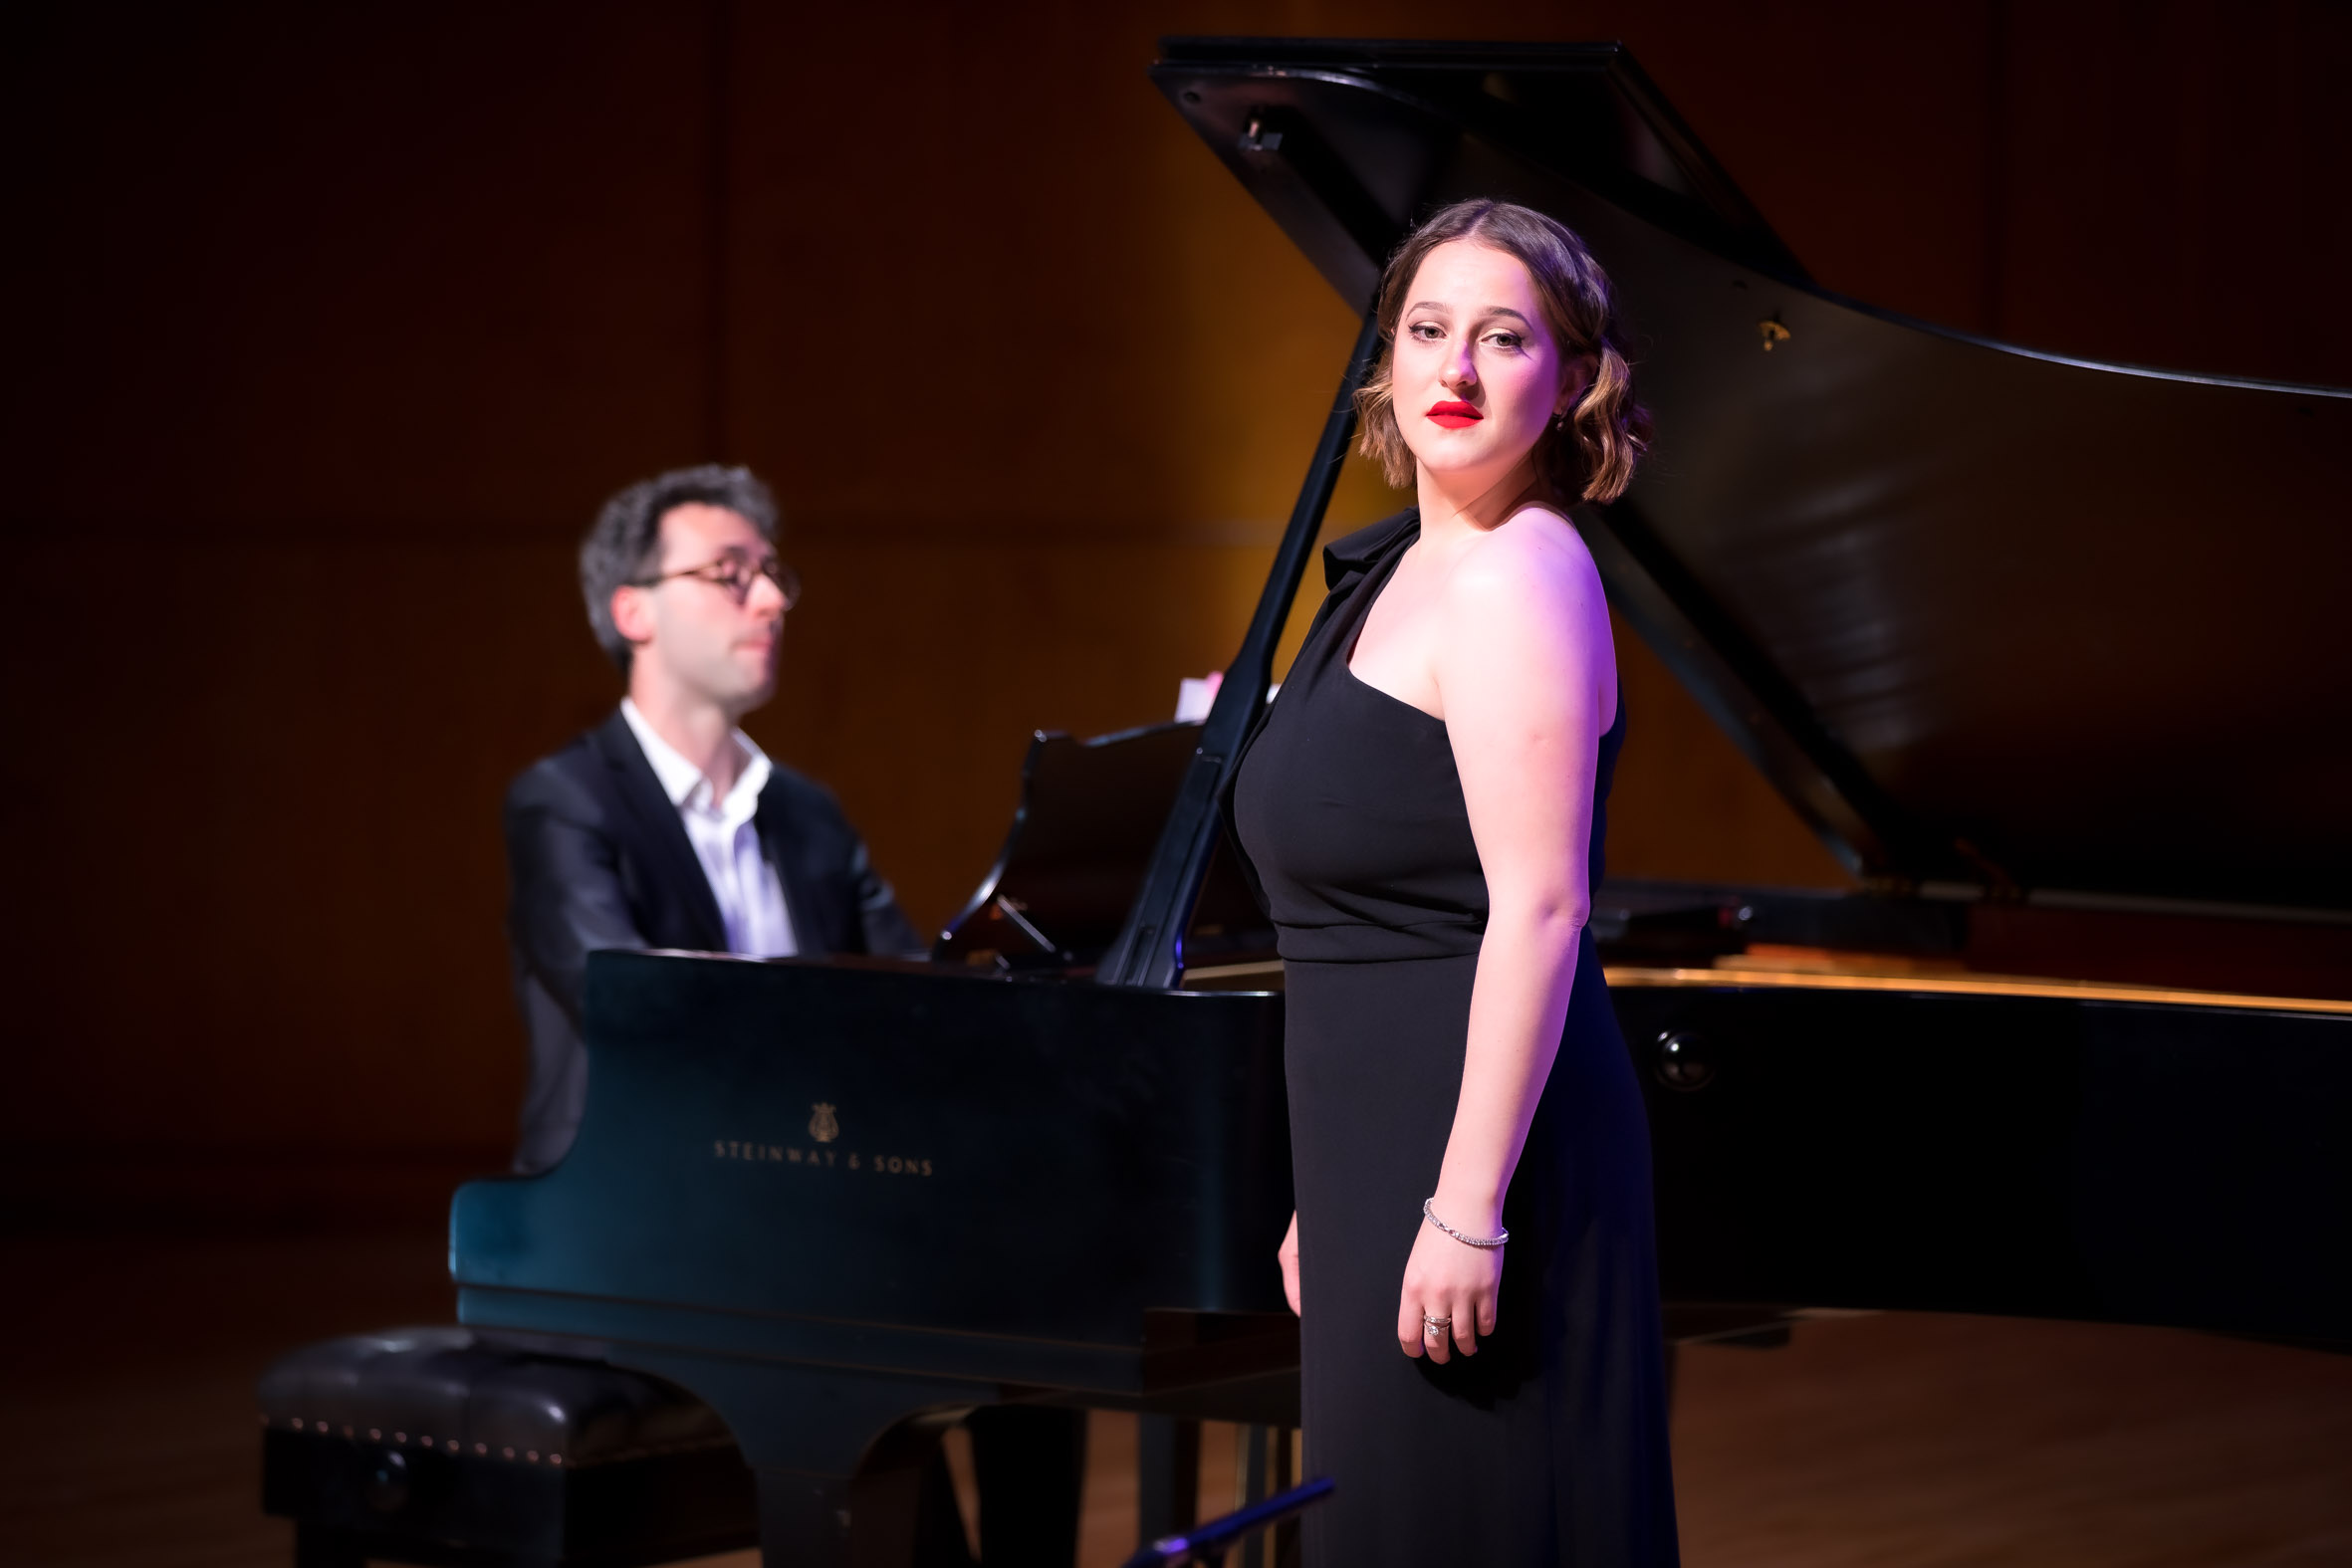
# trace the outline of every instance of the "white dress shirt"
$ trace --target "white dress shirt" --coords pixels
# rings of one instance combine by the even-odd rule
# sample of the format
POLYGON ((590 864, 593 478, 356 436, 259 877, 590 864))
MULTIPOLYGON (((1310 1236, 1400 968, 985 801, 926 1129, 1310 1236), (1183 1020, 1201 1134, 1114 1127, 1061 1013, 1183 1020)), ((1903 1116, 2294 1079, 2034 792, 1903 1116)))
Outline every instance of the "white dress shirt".
POLYGON ((747 763, 725 799, 714 800, 710 780, 657 734, 631 700, 624 698, 619 708, 664 790, 676 808, 720 910, 730 952, 755 957, 790 957, 798 952, 796 936, 778 872, 764 854, 754 819, 760 795, 774 768, 762 750, 739 729, 731 736, 747 763))

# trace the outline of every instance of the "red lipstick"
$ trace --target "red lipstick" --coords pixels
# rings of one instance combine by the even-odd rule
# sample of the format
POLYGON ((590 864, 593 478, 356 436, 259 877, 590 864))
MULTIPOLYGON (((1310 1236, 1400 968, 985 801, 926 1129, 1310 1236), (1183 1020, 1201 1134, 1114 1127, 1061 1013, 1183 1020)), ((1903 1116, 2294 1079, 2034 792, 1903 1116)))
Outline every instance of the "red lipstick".
POLYGON ((1426 417, 1445 428, 1462 429, 1480 422, 1483 417, 1472 405, 1461 401, 1441 401, 1428 408, 1426 417))

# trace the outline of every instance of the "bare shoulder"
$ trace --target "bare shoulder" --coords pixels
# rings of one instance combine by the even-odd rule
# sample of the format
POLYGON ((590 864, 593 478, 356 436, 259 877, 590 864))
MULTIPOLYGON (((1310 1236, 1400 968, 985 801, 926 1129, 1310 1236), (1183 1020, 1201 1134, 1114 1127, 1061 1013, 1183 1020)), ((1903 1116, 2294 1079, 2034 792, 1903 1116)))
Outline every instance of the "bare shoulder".
MULTIPOLYGON (((1609 615, 1599 573, 1580 535, 1567 520, 1548 508, 1527 507, 1466 549, 1448 575, 1442 597, 1438 682, 1449 720, 1550 710, 1615 684, 1609 615)), ((1598 714, 1604 726, 1612 712, 1604 695, 1598 714)))
POLYGON ((1585 604, 1599 589, 1597 569, 1582 539, 1570 521, 1546 506, 1528 505, 1466 548, 1446 578, 1445 594, 1449 607, 1480 616, 1513 609, 1571 608, 1585 604))

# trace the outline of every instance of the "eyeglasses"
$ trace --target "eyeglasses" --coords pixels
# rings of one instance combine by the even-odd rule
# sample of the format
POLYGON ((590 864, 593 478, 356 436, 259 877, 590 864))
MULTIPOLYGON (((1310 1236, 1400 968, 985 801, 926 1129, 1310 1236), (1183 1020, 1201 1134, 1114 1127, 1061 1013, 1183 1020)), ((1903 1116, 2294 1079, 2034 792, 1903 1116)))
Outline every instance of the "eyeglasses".
POLYGON ((802 596, 803 584, 796 571, 773 556, 755 563, 733 557, 726 557, 714 561, 633 580, 626 585, 650 588, 678 577, 693 577, 720 587, 739 607, 746 603, 754 582, 764 576, 778 587, 788 611, 797 605, 802 596))

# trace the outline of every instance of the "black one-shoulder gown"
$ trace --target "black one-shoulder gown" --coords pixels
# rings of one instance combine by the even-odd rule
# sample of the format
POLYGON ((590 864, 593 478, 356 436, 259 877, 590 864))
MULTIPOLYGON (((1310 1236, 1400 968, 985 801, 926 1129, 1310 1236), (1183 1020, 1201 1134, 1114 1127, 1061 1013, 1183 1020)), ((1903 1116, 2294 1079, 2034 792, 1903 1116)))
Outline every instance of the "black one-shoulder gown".
MULTIPOLYGON (((1676 1560, 1645 1115, 1589 933, 1582 939, 1564 1034, 1505 1204, 1508 1231, 1496 1334, 1444 1366, 1401 1354, 1394 1333, 1403 1270, 1433 1191, 1456 1108, 1488 895, 1444 722, 1356 679, 1346 662, 1366 613, 1419 528, 1410 512, 1334 544, 1325 554, 1332 589, 1281 692, 1247 749, 1230 802, 1232 826, 1277 927, 1286 970, 1286 1047, 1300 1247, 1306 1472, 1335 1477, 1335 1496, 1305 1519, 1305 1561, 1314 1568, 1669 1564, 1676 1560)), ((1600 878, 1604 802, 1624 725, 1622 710, 1600 745, 1589 874, 1600 878)))

